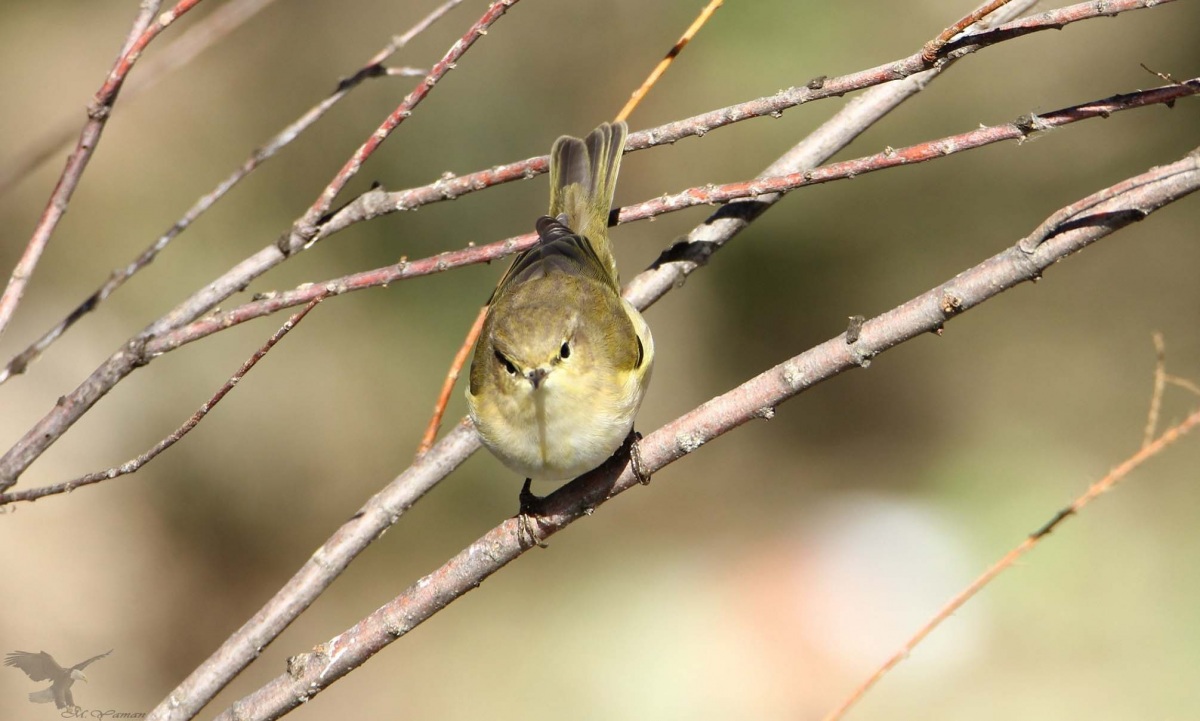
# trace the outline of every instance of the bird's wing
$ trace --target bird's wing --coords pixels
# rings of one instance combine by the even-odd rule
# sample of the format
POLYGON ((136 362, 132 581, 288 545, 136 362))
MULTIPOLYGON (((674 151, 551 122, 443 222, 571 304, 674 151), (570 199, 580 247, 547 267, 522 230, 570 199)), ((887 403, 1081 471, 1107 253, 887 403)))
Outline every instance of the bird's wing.
POLYGON ((34 681, 40 681, 54 678, 65 673, 66 670, 62 667, 46 652, 35 653, 20 651, 7 653, 4 665, 18 668, 25 673, 34 681))
POLYGON ((114 649, 110 649, 110 651, 103 653, 81 662, 72 667, 74 670, 81 670, 90 664, 111 654, 114 649))
POLYGON ((498 297, 508 288, 545 275, 552 270, 571 275, 581 275, 597 280, 615 289, 615 285, 592 244, 586 237, 576 233, 556 219, 544 216, 535 223, 540 239, 535 245, 518 255, 499 283, 493 298, 498 297))

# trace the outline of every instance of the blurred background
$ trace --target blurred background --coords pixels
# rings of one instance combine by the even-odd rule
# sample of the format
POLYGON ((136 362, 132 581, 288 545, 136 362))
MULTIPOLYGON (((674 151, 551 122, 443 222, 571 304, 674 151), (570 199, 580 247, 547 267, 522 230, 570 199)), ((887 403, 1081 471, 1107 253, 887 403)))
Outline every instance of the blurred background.
MULTIPOLYGON (((773 421, 753 423, 715 441, 521 559, 294 713, 294 717, 527 718, 531 710, 584 719, 813 719, 828 711, 950 596, 1140 445, 1152 383, 1155 330, 1166 336, 1169 372, 1200 380, 1200 200, 1187 198, 948 325, 781 406, 773 421)), ((48 651, 66 666, 113 648, 74 692, 84 709, 147 712, 270 597, 332 532, 409 463, 451 357, 505 265, 497 262, 340 297, 319 306, 188 438, 136 475, 12 509, 0 519, 0 650, 48 651)), ((1188 98, 929 163, 794 192, 647 314, 659 349, 654 379, 637 425, 647 432, 768 367, 844 331, 847 315, 883 312, 1012 244, 1059 207, 1197 147, 1200 104, 1188 98)), ((864 700, 851 719, 1190 718, 1200 715, 1200 495, 1197 441, 1186 439, 1066 525, 954 617, 864 700)), ((123 99, 0 347, 1 361, 19 352, 158 236, 256 148, 434 7, 435 0, 328 2, 276 2, 144 94, 123 99)), ((378 181, 393 190, 544 153, 560 133, 583 134, 618 110, 705 2, 524 0, 503 17, 357 176, 344 200, 378 181)), ((130 336, 195 289, 282 234, 416 80, 370 80, 200 220, 157 260, 0 392, 0 447, 8 446, 130 336)), ((1200 68, 1200 5, 1183 1, 1012 41, 967 58, 834 159, 855 157, 1162 83, 1138 64, 1187 79, 1200 68)), ((727 2, 630 119, 636 130, 904 57, 974 6, 968 1, 816 3, 727 2)), ((286 658, 335 636, 516 510, 520 479, 480 452, 409 512, 205 711, 208 717, 282 672, 286 658)), ((56 0, 0 4, 0 165, 9 163, 63 121, 79 126, 138 8, 129 0, 56 0)), ((142 452, 188 417, 285 318, 281 315, 240 326, 160 358, 122 383, 23 476, 21 489, 115 465, 142 452)), ((528 232, 547 202, 542 176, 353 227, 278 267, 246 291, 274 290, 528 232)), ((691 186, 750 178, 842 106, 835 98, 626 157, 616 202, 627 204, 691 186)), ((62 151, 0 199, 0 265, 6 275, 23 248, 62 167, 62 151)), ((701 207, 614 231, 619 263, 629 278, 710 212, 701 207)), ((430 67, 487 5, 469 0, 395 57, 391 64, 430 67)), ((59 712, 25 700, 37 686, 14 669, 0 668, 0 719, 41 719, 59 712)), ((146 60, 221 3, 209 0, 151 45, 146 60)), ((1162 421, 1179 421, 1198 401, 1169 388, 1162 421)), ((457 388, 447 421, 466 412, 457 388)))

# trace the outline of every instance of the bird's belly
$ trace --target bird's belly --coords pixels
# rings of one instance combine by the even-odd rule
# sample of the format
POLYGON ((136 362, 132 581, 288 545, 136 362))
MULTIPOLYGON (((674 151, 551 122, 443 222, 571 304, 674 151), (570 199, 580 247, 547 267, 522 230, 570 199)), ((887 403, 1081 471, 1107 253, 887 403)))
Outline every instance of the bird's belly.
POLYGON ((539 392, 538 403, 524 406, 522 412, 493 414, 489 423, 472 414, 483 442, 505 465, 523 476, 537 480, 563 481, 576 477, 602 464, 620 447, 632 428, 634 416, 641 399, 639 394, 617 394, 607 397, 573 394, 549 384, 539 392))

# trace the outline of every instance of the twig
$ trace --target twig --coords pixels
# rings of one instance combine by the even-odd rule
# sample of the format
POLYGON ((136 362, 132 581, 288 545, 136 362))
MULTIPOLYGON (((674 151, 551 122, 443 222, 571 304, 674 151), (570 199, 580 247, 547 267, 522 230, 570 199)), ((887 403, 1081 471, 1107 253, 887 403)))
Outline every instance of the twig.
MULTIPOLYGON (((928 71, 920 51, 908 57, 844 76, 815 78, 806 85, 791 88, 769 96, 715 110, 629 135, 626 145, 626 153, 676 142, 687 137, 699 136, 737 122, 764 116, 777 117, 786 110, 814 101, 843 96, 849 93, 909 78, 928 71)), ((392 192, 379 189, 366 192, 336 212, 318 231, 318 238, 328 237, 354 224, 388 214, 412 209, 428 204, 457 198, 495 185, 533 177, 548 171, 547 156, 540 156, 460 176, 444 178, 424 186, 392 192)), ((1049 29, 1059 29, 1075 22, 1155 6, 1154 0, 1113 0, 1102 5, 1092 2, 1078 4, 1007 23, 993 29, 962 38, 934 65, 934 70, 974 52, 1008 40, 1049 29)))
MULTIPOLYGON (((161 49, 160 53, 150 57, 141 63, 139 73, 130 79, 123 90, 123 107, 127 107, 133 98, 143 92, 217 42, 275 0, 232 0, 217 7, 209 14, 186 29, 174 40, 161 49)), ((61 123, 38 139, 21 149, 19 156, 0 167, 0 196, 4 195, 16 184, 27 177, 47 160, 61 152, 76 134, 78 125, 73 119, 61 123)))
POLYGON ((207 309, 241 289, 252 279, 304 246, 298 244, 316 219, 310 215, 324 213, 336 192, 356 173, 361 164, 418 104, 473 44, 516 0, 495 0, 480 19, 455 43, 416 89, 407 95, 398 107, 354 154, 305 215, 294 225, 291 233, 238 265, 232 271, 210 283, 174 309, 151 324, 111 356, 78 387, 58 404, 0 458, 0 492, 10 488, 22 472, 98 400, 128 374, 149 362, 153 355, 146 352, 147 339, 196 318, 207 309))
MULTIPOLYGON (((899 344, 943 327, 948 320, 1020 283, 1041 277, 1047 268, 1105 236, 1200 188, 1200 159, 1190 157, 1142 175, 1144 182, 1097 208, 1091 221, 1055 235, 1031 256, 1013 246, 931 290, 863 324, 857 343, 847 344, 844 333, 778 365, 654 431, 639 443, 641 463, 648 472, 655 472, 751 419, 771 419, 777 406, 818 383, 852 369, 867 366, 874 357, 899 344)), ((404 635, 529 549, 522 545, 518 519, 510 518, 481 537, 436 571, 414 583, 406 591, 333 639, 289 660, 287 671, 217 716, 220 721, 273 719, 310 699, 389 644, 404 635)), ((545 497, 537 522, 541 537, 547 538, 624 491, 641 485, 628 459, 616 458, 545 497)), ((460 434, 452 433, 443 442, 461 443, 460 434)), ((421 460, 426 461, 437 456, 437 448, 421 460)))
MULTIPOLYGON (((144 29, 122 54, 88 107, 88 118, 44 211, 0 298, 0 335, 4 332, 24 293, 25 288, 68 205, 96 148, 117 96, 131 68, 149 43, 177 19, 198 4, 201 0, 180 0, 173 9, 161 15, 144 29)), ((145 4, 139 24, 149 8, 158 8, 159 2, 145 4)))
POLYGON ((1188 391, 1200 397, 1200 386, 1188 379, 1170 375, 1164 376, 1164 381, 1188 391))
POLYGON ((946 28, 935 38, 926 44, 922 51, 922 57, 925 62, 931 64, 935 61, 939 52, 957 35, 1010 2, 1010 0, 990 0, 954 24, 946 28))
MULTIPOLYGON (((700 186, 620 208, 617 223, 633 222, 700 205, 710 205, 745 199, 753 200, 807 186, 848 179, 879 170, 933 160, 1002 141, 1023 139, 1031 131, 1027 121, 1020 119, 1011 123, 978 128, 969 132, 804 171, 720 185, 700 186)), ((489 262, 526 249, 536 242, 536 234, 526 234, 488 244, 468 246, 462 249, 309 284, 293 290, 272 293, 266 297, 196 321, 163 334, 147 343, 147 349, 157 355, 238 324, 304 303, 319 294, 338 295, 475 264, 489 262)), ((1169 103, 1179 98, 1200 93, 1200 77, 1179 84, 1107 98, 1047 113, 1033 121, 1041 131, 1130 109, 1169 103)), ((1022 241, 1022 248, 1031 246, 1030 239, 1062 226, 1064 221, 1085 212, 1123 188, 1105 190, 1059 212, 1063 214, 1022 241)), ((670 250, 664 258, 674 257, 670 250)))
POLYGON ((241 366, 192 416, 174 431, 145 452, 123 464, 101 471, 87 474, 64 482, 22 491, 0 494, 0 508, 11 503, 23 501, 34 501, 47 496, 73 492, 77 488, 134 473, 179 441, 198 425, 207 415, 275 345, 325 298, 317 297, 301 310, 294 314, 253 354, 241 366))
POLYGON ((912 652, 929 634, 1000 574, 1033 548, 1067 518, 1076 514, 1097 497, 1108 491, 1144 462, 1157 455, 1200 423, 1200 410, 1196 410, 1179 424, 1170 428, 1157 438, 1148 443, 1101 479, 1090 486, 1087 491, 1067 507, 1059 511, 1044 525, 1025 539, 948 602, 891 657, 845 699, 837 708, 825 717, 823 721, 837 721, 885 675, 912 652))
POLYGON ((364 80, 391 73, 381 70, 383 63, 463 0, 447 0, 404 33, 395 37, 351 76, 340 81, 335 91, 282 130, 257 149, 232 173, 207 194, 198 199, 188 211, 151 245, 125 267, 115 270, 103 284, 61 321, 42 335, 39 339, 9 361, 0 372, 0 384, 21 373, 72 325, 99 305, 136 273, 147 266, 182 232, 248 175, 294 140, 364 80))
POLYGON ((418 447, 416 455, 419 458, 430 450, 434 443, 453 389, 467 358, 480 335, 488 309, 486 305, 479 310, 476 318, 454 358, 452 362, 435 405, 434 412, 418 447))
POLYGON ((1152 395, 1143 440, 1143 447, 1147 446, 1153 441, 1156 431, 1161 408, 1161 404, 1166 382, 1165 363, 1165 342, 1163 336, 1160 332, 1156 332, 1152 335, 1156 353, 1156 363, 1152 395))
POLYGON ((616 116, 615 121, 626 120, 649 90, 653 86, 683 49, 723 3, 725 0, 710 0, 697 17, 671 49, 652 71, 645 81, 634 92, 627 103, 616 116))

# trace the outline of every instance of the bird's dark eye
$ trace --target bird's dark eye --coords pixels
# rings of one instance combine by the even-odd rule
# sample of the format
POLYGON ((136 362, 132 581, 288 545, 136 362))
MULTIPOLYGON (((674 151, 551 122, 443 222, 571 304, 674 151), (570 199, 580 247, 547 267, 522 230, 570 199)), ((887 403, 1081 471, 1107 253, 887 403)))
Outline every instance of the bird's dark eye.
POLYGON ((569 358, 571 352, 570 347, 568 342, 563 342, 563 343, 560 349, 560 358, 565 359, 569 358))
POLYGON ((498 361, 510 375, 515 375, 517 372, 515 365, 504 356, 499 350, 495 351, 495 356, 498 361))
POLYGON ((635 368, 640 368, 643 362, 644 358, 644 349, 643 344, 640 338, 641 337, 637 337, 637 357, 635 365, 635 368))

